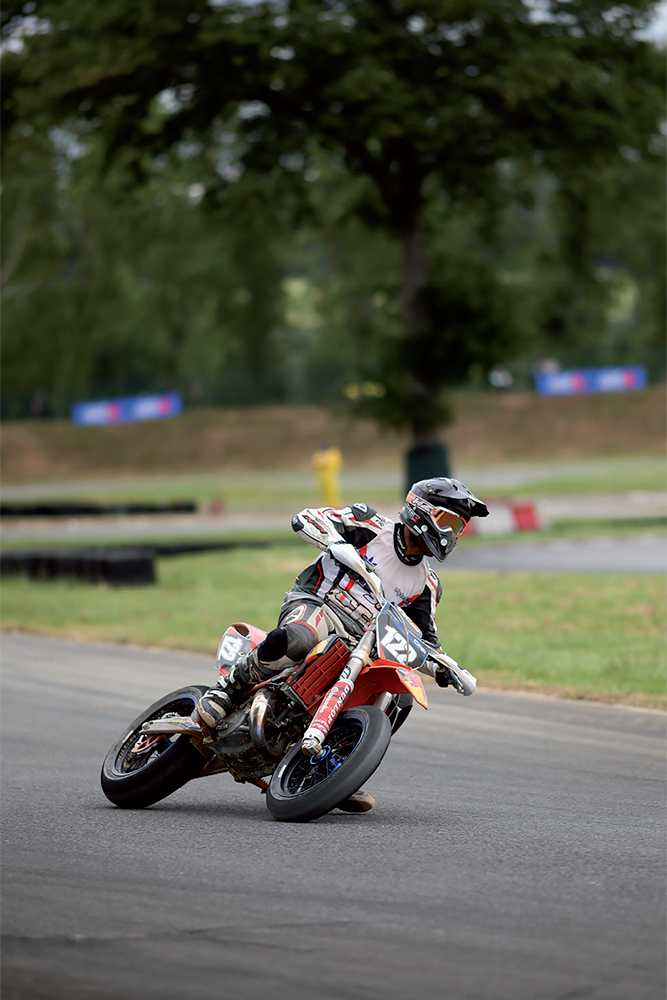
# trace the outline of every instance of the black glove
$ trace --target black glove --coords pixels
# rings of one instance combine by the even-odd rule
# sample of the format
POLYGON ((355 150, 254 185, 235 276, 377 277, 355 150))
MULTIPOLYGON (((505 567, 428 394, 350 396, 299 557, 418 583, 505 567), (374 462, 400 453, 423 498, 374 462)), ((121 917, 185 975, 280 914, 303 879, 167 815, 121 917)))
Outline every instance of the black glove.
POLYGON ((438 686, 444 688, 451 685, 453 682, 449 671, 444 667, 437 667, 434 678, 438 686))

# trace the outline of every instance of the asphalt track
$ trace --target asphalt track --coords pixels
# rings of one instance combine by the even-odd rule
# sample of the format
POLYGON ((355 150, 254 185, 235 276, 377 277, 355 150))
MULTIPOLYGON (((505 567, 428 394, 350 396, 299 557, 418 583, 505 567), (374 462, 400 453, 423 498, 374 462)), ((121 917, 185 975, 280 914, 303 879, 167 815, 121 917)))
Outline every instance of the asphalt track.
POLYGON ((515 542, 466 546, 464 542, 458 545, 448 558, 445 571, 454 570, 528 571, 533 572, 603 572, 664 573, 667 569, 667 543, 664 536, 639 534, 634 537, 602 537, 572 540, 515 542))
POLYGON ((272 822, 258 790, 219 776, 193 782, 164 803, 142 812, 119 811, 105 801, 98 785, 99 766, 109 744, 153 697, 191 681, 208 681, 213 673, 207 657, 7 635, 3 639, 3 1000, 166 1000, 195 997, 296 1000, 413 1000, 665 1000, 665 716, 656 712, 483 691, 468 699, 429 686, 430 711, 415 710, 367 787, 377 798, 376 809, 363 817, 334 813, 306 826, 272 822))

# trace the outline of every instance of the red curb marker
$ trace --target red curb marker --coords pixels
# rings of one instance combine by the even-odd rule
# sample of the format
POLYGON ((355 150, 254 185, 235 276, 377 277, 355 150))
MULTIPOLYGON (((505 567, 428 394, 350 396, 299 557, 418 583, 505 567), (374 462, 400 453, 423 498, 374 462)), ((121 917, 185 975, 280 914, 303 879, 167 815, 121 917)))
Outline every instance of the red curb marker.
POLYGON ((504 501, 492 505, 489 518, 484 520, 473 518, 466 526, 461 535, 466 536, 504 534, 508 532, 539 531, 542 527, 535 502, 523 501, 516 502, 510 501, 504 501))

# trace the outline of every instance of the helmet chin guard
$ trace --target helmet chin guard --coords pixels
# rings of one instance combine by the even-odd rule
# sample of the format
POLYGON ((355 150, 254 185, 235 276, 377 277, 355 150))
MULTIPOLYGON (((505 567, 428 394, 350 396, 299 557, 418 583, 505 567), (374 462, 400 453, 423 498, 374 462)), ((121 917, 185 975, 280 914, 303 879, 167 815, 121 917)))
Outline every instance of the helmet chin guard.
POLYGON ((416 537, 421 539, 432 556, 442 562, 457 544, 458 537, 451 528, 447 528, 440 536, 437 541, 432 537, 432 533, 424 526, 419 533, 415 530, 408 529, 416 537))
POLYGON ((458 539, 472 516, 488 516, 487 506, 457 480, 440 477, 415 483, 408 493, 399 517, 413 536, 422 540, 424 545, 433 556, 443 562, 456 545, 458 539))

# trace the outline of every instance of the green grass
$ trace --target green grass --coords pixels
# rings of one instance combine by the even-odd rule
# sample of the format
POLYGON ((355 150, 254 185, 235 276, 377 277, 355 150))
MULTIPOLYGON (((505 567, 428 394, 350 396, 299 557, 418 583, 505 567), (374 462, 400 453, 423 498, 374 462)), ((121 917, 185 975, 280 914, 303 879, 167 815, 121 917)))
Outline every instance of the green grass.
POLYGON ((222 500, 230 513, 264 510, 294 510, 304 506, 317 504, 318 500, 314 478, 307 475, 278 473, 252 474, 237 473, 217 476, 178 476, 167 478, 119 479, 115 482, 93 480, 87 483, 55 484, 50 491, 47 484, 40 486, 41 496, 35 496, 35 488, 27 487, 22 495, 28 498, 26 502, 39 502, 43 499, 82 500, 103 503, 120 503, 194 501, 204 511, 212 500, 222 500))
POLYGON ((462 572, 450 577, 444 575, 444 592, 438 615, 440 639, 444 647, 489 686, 542 690, 574 697, 619 701, 664 707, 667 679, 665 649, 665 587, 660 575, 583 573, 577 574, 462 572))
POLYGON ((215 653, 220 635, 231 621, 246 620, 266 629, 274 626, 283 593, 292 585, 297 574, 308 561, 310 553, 290 545, 263 550, 246 549, 162 559, 158 563, 158 585, 144 588, 111 588, 105 585, 86 585, 68 581, 32 582, 20 577, 4 578, 2 588, 2 619, 4 628, 17 628, 84 639, 97 639, 153 645, 215 653))
MULTIPOLYGON (((442 571, 444 594, 438 613, 439 636, 447 651, 479 677, 480 685, 539 690, 567 695, 658 706, 665 704, 665 600, 663 579, 656 575, 457 572, 442 571)), ((311 555, 290 545, 263 550, 239 550, 160 560, 156 587, 119 589, 60 581, 39 584, 19 577, 4 579, 2 590, 3 627, 82 639, 127 642, 211 653, 212 662, 220 635, 229 622, 243 619, 266 629, 274 626, 283 593, 311 555)))

